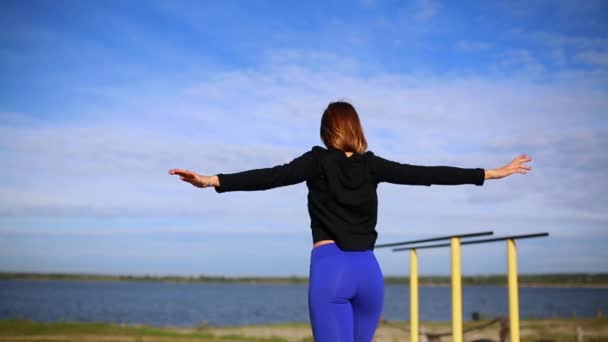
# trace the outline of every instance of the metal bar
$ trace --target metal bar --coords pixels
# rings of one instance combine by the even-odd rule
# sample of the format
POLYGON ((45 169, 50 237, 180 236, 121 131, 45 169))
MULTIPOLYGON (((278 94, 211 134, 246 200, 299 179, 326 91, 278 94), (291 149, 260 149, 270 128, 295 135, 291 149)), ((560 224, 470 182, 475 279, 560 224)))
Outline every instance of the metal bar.
POLYGON ((450 242, 451 248, 451 279, 452 301, 452 342, 463 342, 463 319, 462 314, 463 310, 462 305, 461 269, 461 260, 460 239, 457 237, 453 237, 450 242))
MULTIPOLYGON (((537 233, 533 234, 517 235, 501 237, 487 239, 467 241, 461 242, 461 245, 465 245, 490 242, 501 241, 512 239, 514 240, 519 239, 542 237, 548 236, 550 234, 545 232, 546 233, 537 233)), ((396 251, 403 251, 413 249, 425 249, 445 247, 449 247, 451 245, 445 242, 444 244, 428 245, 410 247, 394 248, 391 250, 396 251)))
POLYGON ((445 240, 449 240, 455 237, 464 238, 491 235, 493 234, 493 231, 485 231, 483 232, 471 233, 439 237, 419 240, 415 240, 402 242, 379 244, 375 245, 375 248, 391 247, 394 246, 412 244, 430 242, 445 240))
POLYGON ((519 313, 518 284, 517 261, 517 257, 515 240, 511 239, 507 239, 508 281, 509 314, 510 326, 510 336, 509 341, 514 342, 520 342, 519 313))
POLYGON ((471 244, 482 243, 499 241, 510 240, 522 239, 540 237, 544 237, 549 235, 549 233, 545 232, 543 233, 528 234, 522 235, 518 235, 502 237, 486 239, 481 240, 467 241, 466 241, 461 244, 471 244))
POLYGON ((413 342, 419 342, 419 304, 418 281, 418 259, 416 250, 412 249, 410 252, 410 331, 411 335, 410 340, 413 342))

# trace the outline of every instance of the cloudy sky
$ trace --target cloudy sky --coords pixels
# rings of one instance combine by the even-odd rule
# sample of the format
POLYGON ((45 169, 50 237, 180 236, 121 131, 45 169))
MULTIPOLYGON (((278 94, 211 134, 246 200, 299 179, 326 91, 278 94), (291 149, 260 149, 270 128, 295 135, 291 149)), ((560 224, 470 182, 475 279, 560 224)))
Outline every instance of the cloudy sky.
MULTIPOLYGON (((264 191, 222 193, 194 187, 167 173, 169 168, 184 168, 208 175, 285 164, 321 142, 317 133, 322 112, 330 101, 349 100, 359 112, 371 150, 382 157, 410 164, 497 168, 524 152, 532 157, 532 172, 475 185, 422 187, 379 184, 378 244, 450 234, 492 230, 498 235, 549 232, 551 237, 518 242, 520 272, 608 272, 608 152, 608 4, 604 1, 485 1, 461 3, 425 0, 404 2, 366 0, 357 2, 206 1, 1 1, 0 6, 0 175, 0 271, 19 271, 202 275, 307 275, 312 244, 304 183, 264 191)), ((505 273, 505 244, 496 243, 463 247, 464 274, 505 273)), ((421 274, 449 274, 448 249, 420 251, 421 274)), ((385 275, 405 275, 408 271, 408 255, 377 248, 376 253, 385 275)))

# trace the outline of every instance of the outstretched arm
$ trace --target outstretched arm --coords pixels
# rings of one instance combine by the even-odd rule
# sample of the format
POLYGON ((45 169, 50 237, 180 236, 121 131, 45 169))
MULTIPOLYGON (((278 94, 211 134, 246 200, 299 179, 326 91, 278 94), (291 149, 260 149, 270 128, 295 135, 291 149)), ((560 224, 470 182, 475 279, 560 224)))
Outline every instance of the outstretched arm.
POLYGON ((214 186, 217 193, 232 191, 242 191, 265 190, 277 187, 290 185, 302 182, 309 178, 316 171, 316 162, 312 151, 308 151, 290 162, 272 167, 248 170, 235 173, 221 173, 214 176, 203 176, 191 171, 179 169, 173 169, 169 170, 169 174, 179 174, 181 179, 195 186, 200 187, 214 186))
POLYGON ((385 159, 372 154, 372 166, 377 182, 385 182, 398 184, 417 185, 422 185, 429 186, 434 184, 441 185, 450 185, 473 184, 480 186, 484 184, 485 179, 496 179, 501 178, 516 172, 523 173, 532 168, 522 163, 532 160, 525 155, 522 155, 516 158, 510 163, 502 167, 490 170, 481 168, 464 168, 449 166, 425 166, 405 164, 385 159))

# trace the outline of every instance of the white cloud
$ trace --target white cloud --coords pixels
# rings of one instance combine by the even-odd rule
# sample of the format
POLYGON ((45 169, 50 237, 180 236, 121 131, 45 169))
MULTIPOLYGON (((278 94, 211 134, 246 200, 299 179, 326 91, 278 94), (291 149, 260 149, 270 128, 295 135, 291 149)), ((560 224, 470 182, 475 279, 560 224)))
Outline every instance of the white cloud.
MULTIPOLYGON (((599 152, 606 147, 598 123, 608 107, 605 94, 601 90, 572 87, 565 84, 540 85, 520 80, 472 78, 467 79, 385 74, 363 76, 354 70, 343 73, 333 71, 330 65, 341 63, 335 56, 323 55, 327 64, 322 70, 294 63, 292 57, 304 60, 304 52, 289 52, 290 58, 257 71, 236 70, 216 73, 205 79, 193 79, 170 97, 166 106, 178 105, 180 109, 170 118, 159 114, 166 109, 149 108, 118 121, 111 112, 93 121, 29 126, 4 122, 0 129, 3 158, 10 161, 2 171, 1 206, 4 215, 84 215, 119 216, 178 215, 205 217, 211 210, 227 220, 236 216, 244 218, 256 211, 261 222, 282 222, 286 225, 298 224, 290 215, 281 216, 261 203, 245 204, 257 196, 299 212, 297 219, 306 219, 302 198, 283 197, 304 193, 304 186, 257 193, 223 194, 240 204, 237 212, 227 202, 218 202, 212 194, 182 183, 165 172, 172 167, 189 168, 202 173, 236 172, 245 169, 271 166, 289 161, 320 141, 317 136, 320 114, 329 101, 344 98, 351 100, 359 110, 372 149, 389 158, 416 164, 447 164, 465 167, 498 167, 524 151, 533 154, 535 169, 528 178, 491 183, 484 190, 467 188, 410 189, 398 188, 387 191, 387 203, 407 192, 428 200, 413 204, 421 218, 433 212, 423 206, 435 202, 459 210, 472 210, 470 202, 458 202, 467 198, 472 202, 491 201, 503 213, 533 205, 540 217, 553 214, 552 205, 572 213, 599 215, 599 208, 575 207, 573 202, 592 196, 597 200, 604 200, 606 184, 585 185, 583 174, 598 174, 599 169, 584 169, 603 162, 599 152), (522 186, 528 182, 539 192, 520 196, 514 182, 522 186), (565 158, 558 151, 578 143, 575 158, 565 158), (570 200, 555 195, 577 183, 570 200), (554 170, 563 160, 569 162, 559 172, 554 170), (21 177, 24 169, 31 176, 21 177)), ((515 51, 511 57, 516 61, 527 61, 531 55, 525 51, 515 51)), ((388 216, 399 217, 400 210, 392 208, 388 216)))
POLYGON ((528 73, 539 79, 562 83, 570 82, 585 83, 589 86, 605 86, 608 81, 608 73, 606 69, 606 51, 608 51, 608 39, 600 35, 570 35, 553 32, 528 30, 518 27, 507 31, 502 39, 509 43, 507 49, 495 56, 500 61, 493 66, 499 69, 506 66, 519 67, 513 71, 522 74, 528 73), (552 65, 554 68, 548 69, 548 65, 552 65), (534 46, 533 50, 530 46, 534 46))
POLYGON ((507 70, 521 76, 521 77, 536 78, 546 73, 547 69, 545 65, 536 57, 532 51, 524 49, 511 49, 503 52, 498 55, 498 62, 491 66, 492 69, 501 70, 507 70), (513 67, 516 70, 511 71, 513 67))
POLYGON ((414 18, 419 21, 424 21, 428 20, 437 15, 442 6, 441 7, 440 3, 434 0, 417 0, 416 2, 415 9, 414 18))
POLYGON ((608 67, 608 50, 604 51, 592 50, 588 50, 580 53, 575 56, 576 59, 585 63, 588 64, 601 67, 608 67))

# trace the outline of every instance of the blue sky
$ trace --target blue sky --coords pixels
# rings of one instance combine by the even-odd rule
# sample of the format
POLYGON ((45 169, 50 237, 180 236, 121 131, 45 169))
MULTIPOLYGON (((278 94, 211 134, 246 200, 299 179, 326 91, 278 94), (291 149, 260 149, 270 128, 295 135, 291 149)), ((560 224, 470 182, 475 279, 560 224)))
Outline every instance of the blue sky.
MULTIPOLYGON (((379 243, 490 229, 501 235, 548 231, 551 237, 519 242, 520 272, 608 272, 608 180, 605 176, 608 163, 608 3, 601 1, 470 2, 412 1, 408 2, 363 0, 348 2, 221 1, 216 3, 196 1, 3 1, 0 5, 0 181, 0 270, 21 271, 202 275, 307 275, 312 244, 304 183, 265 191, 222 193, 193 187, 166 173, 169 168, 185 168, 209 175, 284 164, 321 142, 317 134, 322 111, 330 101, 349 100, 358 110, 371 150, 386 158, 410 164, 497 168, 524 152, 533 158, 531 173, 487 182, 482 188, 471 185, 418 187, 383 184, 379 185, 379 243)), ((464 247, 463 272, 467 274, 505 273, 505 249, 503 243, 464 247)), ((420 252, 421 274, 449 274, 448 249, 420 252)), ((375 252, 386 275, 406 275, 408 270, 408 254, 379 249, 375 252)))

